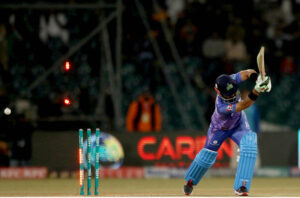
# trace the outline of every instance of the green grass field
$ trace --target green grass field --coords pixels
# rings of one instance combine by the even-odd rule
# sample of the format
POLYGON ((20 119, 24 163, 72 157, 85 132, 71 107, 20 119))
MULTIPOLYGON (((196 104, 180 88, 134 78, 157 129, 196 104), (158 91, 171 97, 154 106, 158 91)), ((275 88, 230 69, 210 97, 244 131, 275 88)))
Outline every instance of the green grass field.
MULTIPOLYGON (((100 182, 100 192, 99 196, 182 196, 183 179, 106 179, 102 179, 100 182)), ((0 196, 79 196, 79 191, 78 180, 72 179, 56 179, 34 180, 2 180, 0 182, 0 196)), ((275 196, 300 196, 300 178, 254 178, 253 184, 251 189, 250 196, 264 196, 268 197, 275 196)), ((233 196, 233 187, 234 178, 204 178, 194 190, 193 196, 233 196)))

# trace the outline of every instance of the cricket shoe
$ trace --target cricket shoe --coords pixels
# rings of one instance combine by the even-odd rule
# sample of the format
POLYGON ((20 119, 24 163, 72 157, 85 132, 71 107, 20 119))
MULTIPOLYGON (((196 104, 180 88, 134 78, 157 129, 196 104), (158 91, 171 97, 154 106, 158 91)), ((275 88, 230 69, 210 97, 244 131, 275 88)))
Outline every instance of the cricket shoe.
POLYGON ((242 186, 238 189, 236 190, 235 191, 235 195, 242 196, 248 196, 248 192, 246 187, 242 186))
POLYGON ((183 190, 185 195, 191 195, 193 190, 193 187, 192 180, 191 180, 187 182, 184 186, 183 190))

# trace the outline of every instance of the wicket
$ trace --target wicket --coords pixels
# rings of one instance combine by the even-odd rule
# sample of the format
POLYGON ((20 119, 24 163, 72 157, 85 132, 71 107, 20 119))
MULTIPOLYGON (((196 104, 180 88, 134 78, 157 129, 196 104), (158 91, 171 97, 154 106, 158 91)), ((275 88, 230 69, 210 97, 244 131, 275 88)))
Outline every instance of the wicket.
MULTIPOLYGON (((83 145, 83 137, 84 131, 83 129, 79 129, 79 179, 80 191, 80 195, 84 195, 84 165, 83 158, 84 160, 83 145)), ((92 172, 91 167, 92 150, 91 145, 91 136, 92 132, 91 129, 87 129, 87 195, 91 195, 92 172)), ((94 155, 93 157, 95 162, 95 184, 94 195, 98 195, 99 179, 99 167, 100 153, 99 155, 100 149, 99 141, 100 139, 100 130, 98 127, 96 130, 96 145, 94 155)))

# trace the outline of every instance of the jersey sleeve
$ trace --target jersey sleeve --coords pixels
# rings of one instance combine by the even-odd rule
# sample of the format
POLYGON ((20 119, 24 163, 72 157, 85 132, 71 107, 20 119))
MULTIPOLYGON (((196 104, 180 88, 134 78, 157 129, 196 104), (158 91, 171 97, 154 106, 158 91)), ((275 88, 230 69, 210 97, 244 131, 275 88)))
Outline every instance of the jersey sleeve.
POLYGON ((241 83, 242 81, 240 72, 238 72, 238 73, 230 75, 230 76, 235 82, 237 84, 241 83))
POLYGON ((236 104, 229 104, 221 103, 223 104, 218 104, 216 105, 217 109, 220 114, 228 114, 235 113, 236 111, 236 104))

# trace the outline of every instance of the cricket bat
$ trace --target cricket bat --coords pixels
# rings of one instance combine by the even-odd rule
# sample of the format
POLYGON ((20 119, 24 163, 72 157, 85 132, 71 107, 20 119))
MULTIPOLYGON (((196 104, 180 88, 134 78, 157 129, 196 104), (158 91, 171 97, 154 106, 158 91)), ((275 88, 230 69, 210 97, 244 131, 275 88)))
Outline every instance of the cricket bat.
POLYGON ((262 46, 257 56, 257 61, 259 73, 261 74, 262 79, 263 81, 266 74, 265 71, 264 56, 264 46, 262 46))

